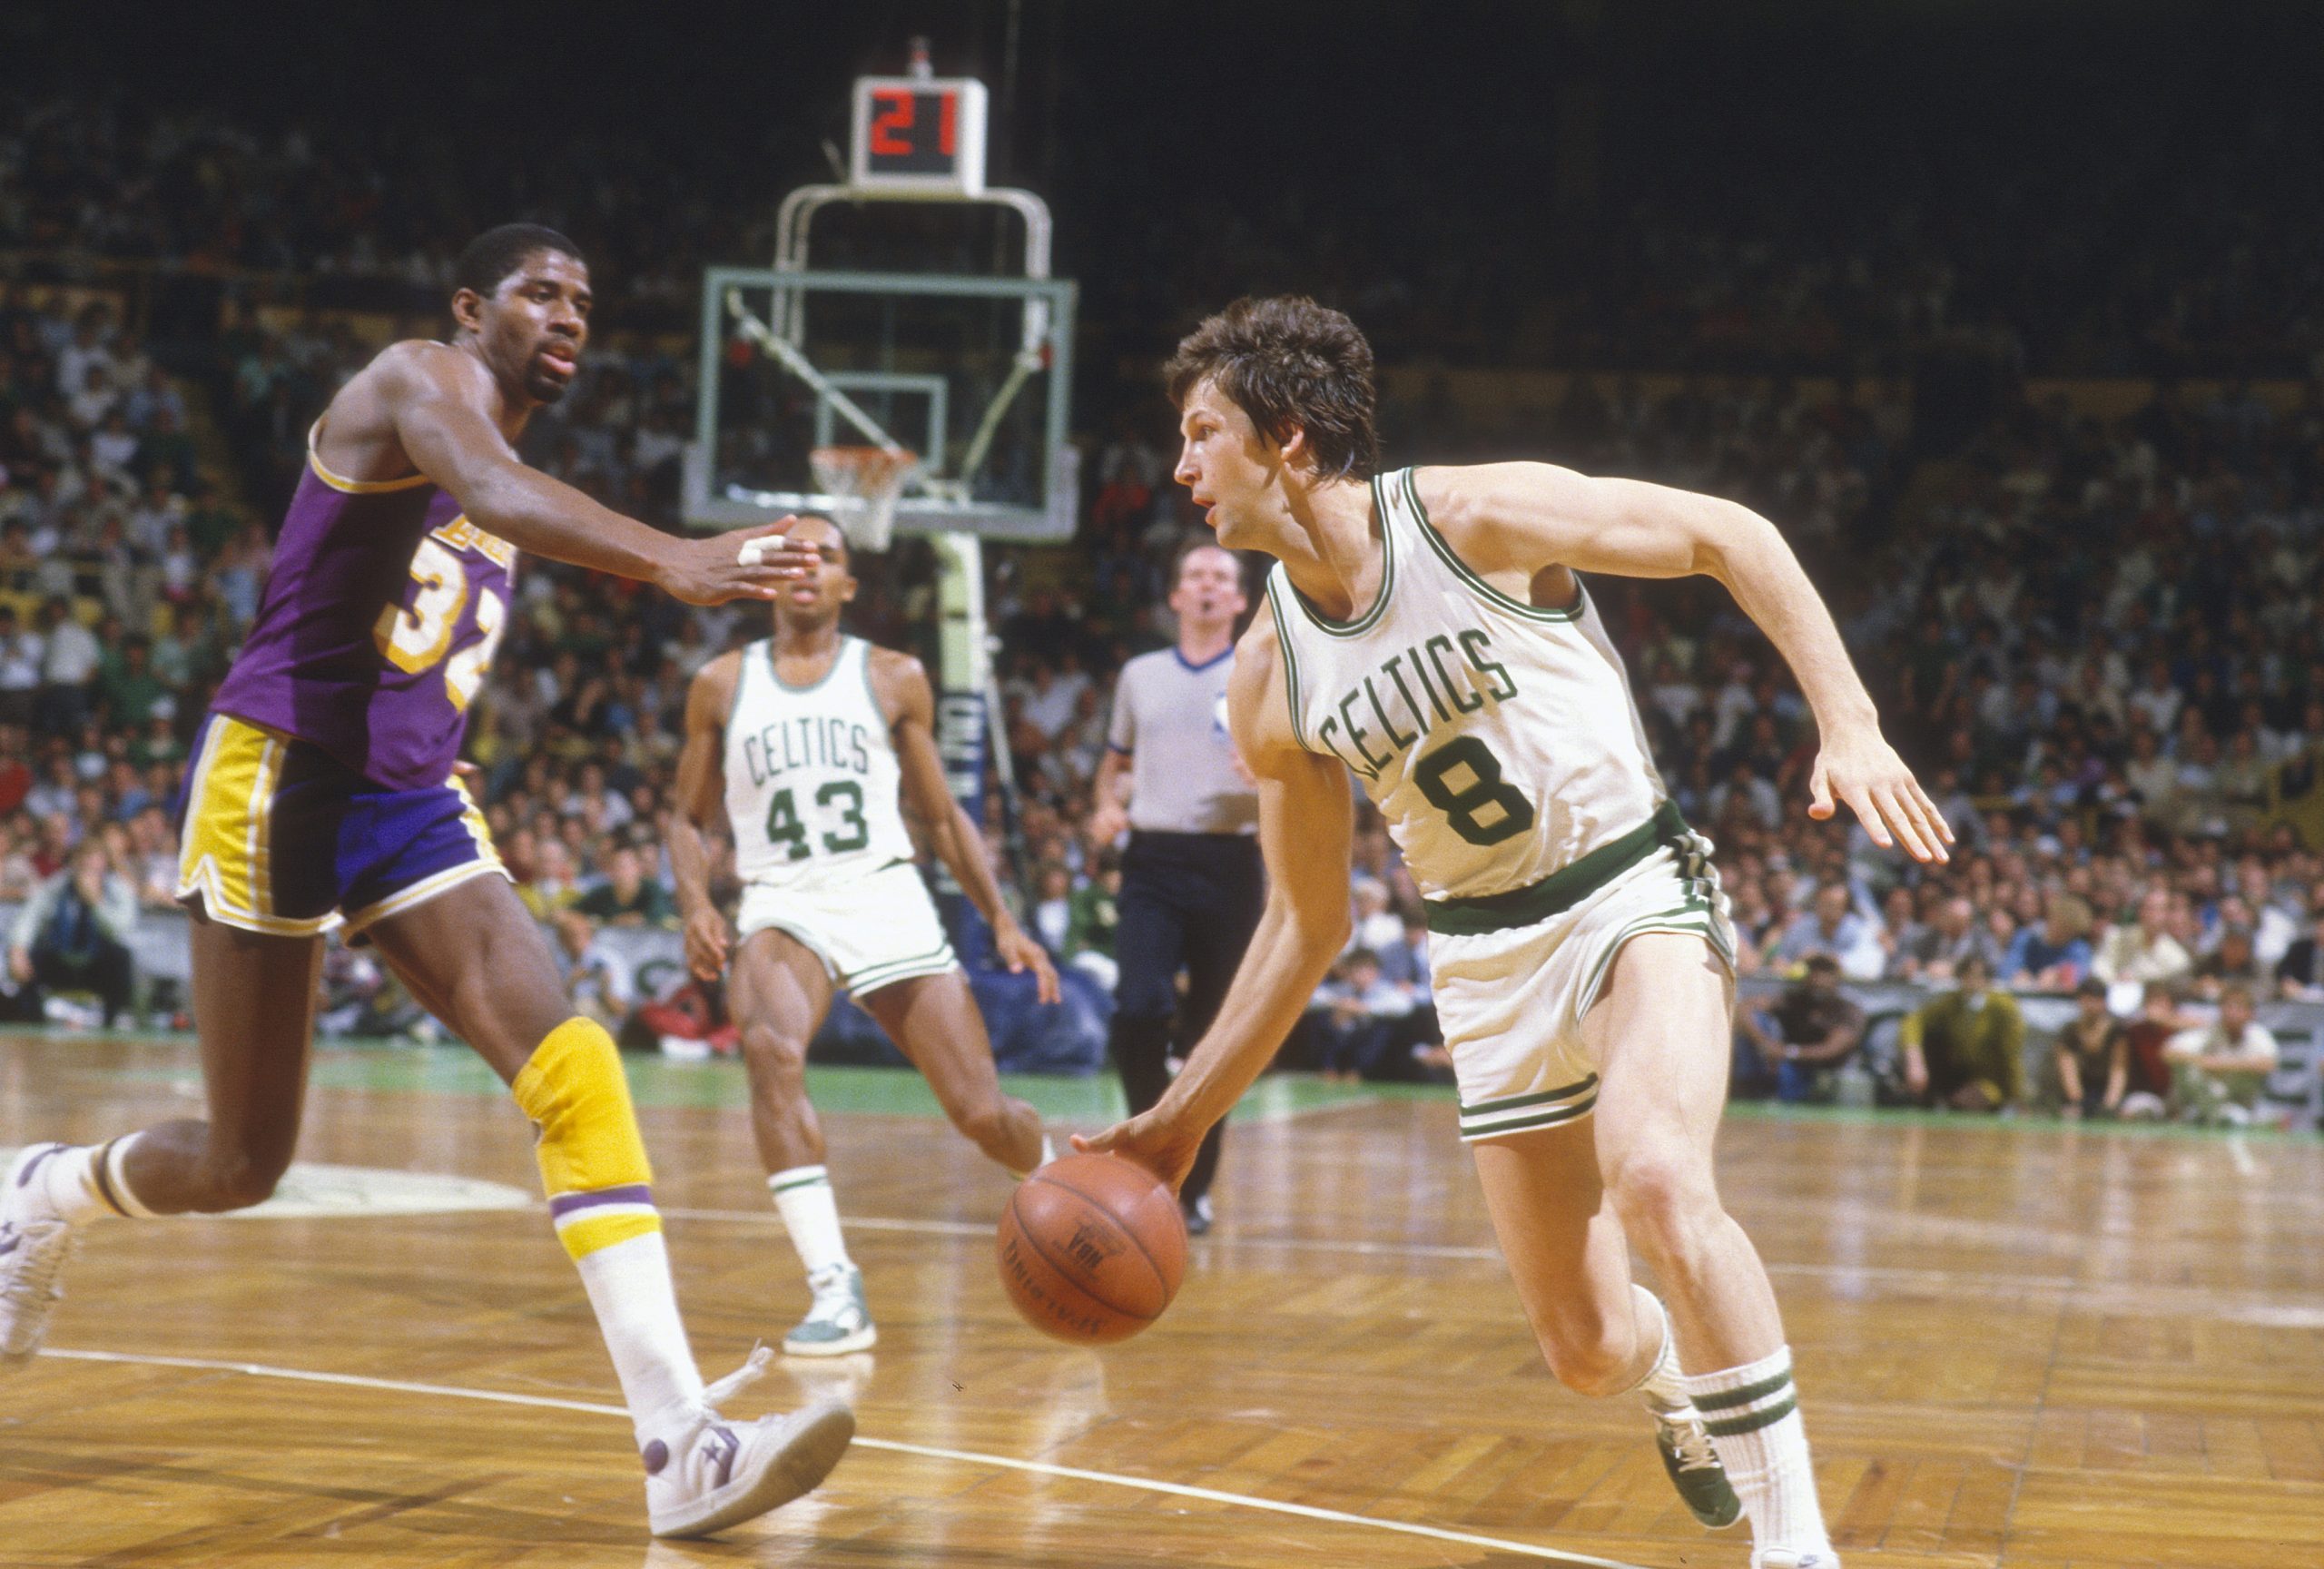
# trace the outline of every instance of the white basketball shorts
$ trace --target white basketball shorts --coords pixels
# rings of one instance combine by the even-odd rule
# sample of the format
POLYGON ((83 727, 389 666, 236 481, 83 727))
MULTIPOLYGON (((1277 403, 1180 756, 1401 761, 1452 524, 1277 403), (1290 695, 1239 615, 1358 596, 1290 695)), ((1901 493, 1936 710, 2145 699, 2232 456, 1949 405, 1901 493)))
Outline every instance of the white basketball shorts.
POLYGON ((785 933, 817 955, 833 982, 857 999, 898 982, 946 972, 959 965, 925 884, 915 864, 900 860, 868 873, 798 883, 749 883, 742 897, 738 923, 741 941, 769 928, 785 933))
POLYGON ((1532 923, 1489 932, 1432 934, 1429 946, 1435 1005, 1459 1090, 1461 1137, 1468 1142, 1521 1132, 1581 1118, 1594 1109, 1600 1068, 1583 1044, 1581 1027, 1620 946, 1636 935, 1659 931, 1701 936, 1732 975, 1735 966, 1733 933, 1709 856, 1709 842, 1688 832, 1675 842, 1664 842, 1566 911, 1532 923))

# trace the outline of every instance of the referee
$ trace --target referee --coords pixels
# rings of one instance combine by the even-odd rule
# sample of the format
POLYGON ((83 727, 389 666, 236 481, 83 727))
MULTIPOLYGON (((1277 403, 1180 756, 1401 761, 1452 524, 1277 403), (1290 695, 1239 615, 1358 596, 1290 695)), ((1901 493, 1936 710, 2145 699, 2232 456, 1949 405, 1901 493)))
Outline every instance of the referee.
MULTIPOLYGON (((1180 555, 1167 603, 1177 620, 1177 646, 1128 660, 1117 685, 1108 752, 1097 775, 1091 833, 1101 845, 1130 829, 1118 903, 1116 1009, 1108 1042, 1133 1115, 1153 1107, 1168 1087, 1173 1037, 1191 1044, 1212 1023, 1262 913, 1265 889, 1256 841, 1257 795, 1235 752, 1226 716, 1236 629, 1248 606, 1239 558, 1218 545, 1200 542, 1180 555), (1182 1004, 1177 984, 1182 968, 1188 982, 1182 1004)), ((1220 1156, 1224 1120, 1208 1133, 1180 1195, 1190 1233, 1209 1229, 1213 1212, 1207 1195, 1220 1156)))

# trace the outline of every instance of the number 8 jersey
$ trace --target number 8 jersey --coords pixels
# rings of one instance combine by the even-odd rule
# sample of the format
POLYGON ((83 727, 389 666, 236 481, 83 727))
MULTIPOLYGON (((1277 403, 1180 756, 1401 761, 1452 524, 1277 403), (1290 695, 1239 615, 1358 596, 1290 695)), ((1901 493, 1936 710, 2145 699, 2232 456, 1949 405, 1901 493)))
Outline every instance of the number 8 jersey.
POLYGON ((505 626, 515 548, 468 522, 455 498, 421 475, 388 482, 358 482, 333 475, 315 458, 310 435, 310 461, 287 510, 258 612, 245 643, 212 702, 219 712, 315 745, 353 772, 396 791, 441 786, 451 777, 463 738, 467 714, 505 626))
POLYGON ((736 872, 748 883, 790 889, 849 881, 914 856, 900 805, 901 770, 886 716, 872 687, 869 643, 845 636, 823 677, 803 687, 786 685, 776 672, 771 638, 745 647, 724 735, 724 785, 727 812, 736 847, 736 872))
POLYGON ((1569 610, 1530 607, 1496 590, 1465 565, 1429 522, 1408 469, 1372 481, 1384 557, 1379 597, 1353 622, 1332 621, 1304 598, 1278 563, 1267 579, 1295 735, 1303 747, 1345 762, 1382 814, 1422 893, 1432 901, 1491 895, 1536 883, 1651 820, 1666 799, 1620 658, 1586 594, 1569 610))

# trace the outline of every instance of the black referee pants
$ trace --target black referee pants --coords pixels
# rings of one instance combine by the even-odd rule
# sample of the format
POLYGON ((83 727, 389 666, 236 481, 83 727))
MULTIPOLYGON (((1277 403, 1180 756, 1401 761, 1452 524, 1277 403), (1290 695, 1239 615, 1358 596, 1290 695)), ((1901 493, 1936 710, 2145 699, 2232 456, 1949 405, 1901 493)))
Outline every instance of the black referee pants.
MULTIPOLYGON (((1167 1061, 1175 1041, 1190 1048, 1213 1021, 1260 918, 1265 900, 1264 864, 1254 835, 1133 832, 1124 860, 1116 943, 1118 975, 1109 1045, 1132 1114, 1148 1110, 1164 1095, 1171 1077, 1167 1061), (1182 1000, 1177 983, 1182 968, 1188 982, 1182 1000)), ((1206 1194, 1218 1166, 1224 1120, 1207 1134, 1181 1194, 1189 1203, 1206 1194)))

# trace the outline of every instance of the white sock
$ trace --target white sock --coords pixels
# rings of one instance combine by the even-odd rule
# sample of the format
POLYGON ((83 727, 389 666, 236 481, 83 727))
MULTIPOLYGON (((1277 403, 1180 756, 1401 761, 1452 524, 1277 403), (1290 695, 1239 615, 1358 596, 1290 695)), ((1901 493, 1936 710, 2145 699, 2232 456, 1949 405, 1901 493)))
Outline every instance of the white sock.
POLYGON ((614 1366, 641 1446, 689 1422, 704 1404, 704 1386, 678 1312, 665 1238, 658 1229, 590 1251, 575 1261, 614 1366))
POLYGON ((1829 1554, 1833 1552, 1819 1507, 1802 1417, 1797 1409, 1787 1346, 1751 1364, 1686 1378, 1686 1389, 1703 1416, 1716 1451, 1751 1524, 1756 1551, 1777 1548, 1829 1554))
POLYGON ((1691 1403, 1675 1345, 1675 1336, 1667 1309, 1649 1290, 1633 1282, 1631 1287, 1637 1318, 1643 1324, 1659 1326, 1660 1346, 1656 1357, 1631 1391, 1640 1395, 1651 1410, 1665 1416, 1689 1408, 1691 1403))
POLYGON ((29 1220, 61 1220, 73 1225, 123 1217, 151 1218, 152 1213, 129 1191, 119 1167, 128 1147, 143 1135, 132 1134, 104 1145, 79 1146, 52 1145, 37 1148, 15 1168, 19 1185, 10 1198, 15 1213, 29 1220))
POLYGON ((818 1165, 789 1169, 768 1177, 769 1189, 801 1261, 811 1278, 833 1266, 852 1264, 842 1238, 834 1195, 825 1166, 818 1165))

